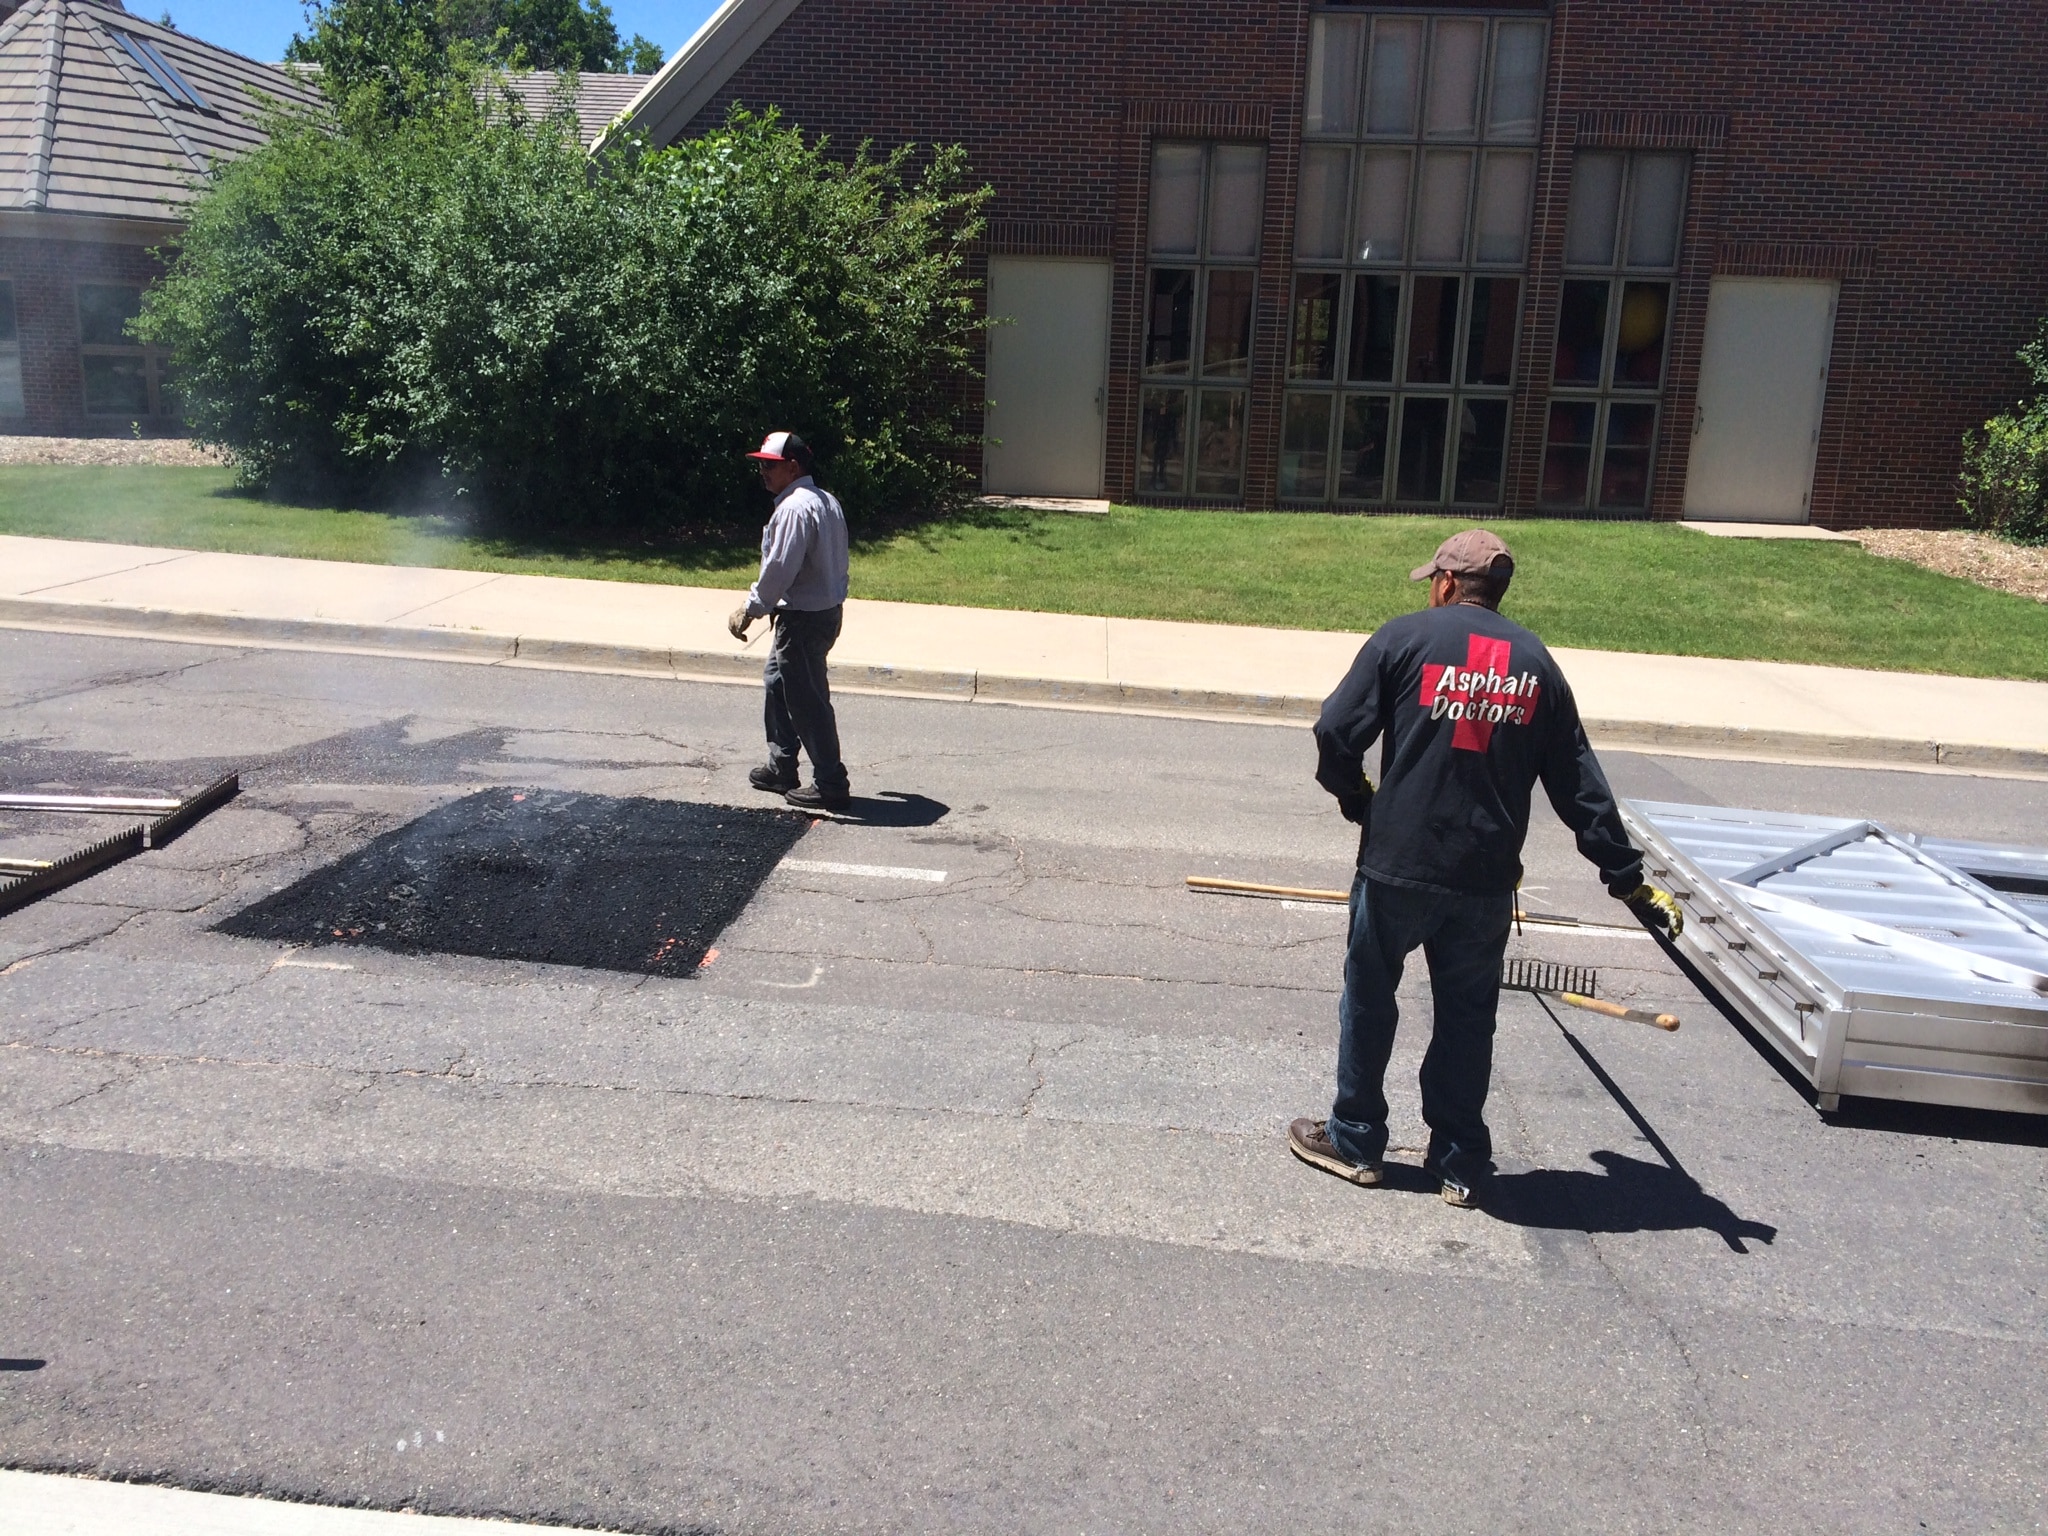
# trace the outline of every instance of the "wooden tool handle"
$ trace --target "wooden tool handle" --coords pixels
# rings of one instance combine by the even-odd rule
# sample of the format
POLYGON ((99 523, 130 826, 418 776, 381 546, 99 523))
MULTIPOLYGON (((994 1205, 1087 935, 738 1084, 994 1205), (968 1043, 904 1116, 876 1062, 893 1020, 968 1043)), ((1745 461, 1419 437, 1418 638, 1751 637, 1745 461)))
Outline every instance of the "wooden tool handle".
POLYGON ((1336 903, 1349 903, 1349 893, 1344 891, 1298 888, 1262 884, 1210 877, 1188 876, 1185 882, 1190 889, 1232 893, 1274 896, 1302 900, 1336 903))
POLYGON ((1682 1023, 1678 1017, 1670 1014, 1654 1014, 1644 1010, 1632 1009, 1616 1003, 1598 1000, 1573 993, 1557 994, 1564 1002, 1574 1007, 1618 1019, 1648 1024, 1667 1032, 1677 1031, 1682 1023))

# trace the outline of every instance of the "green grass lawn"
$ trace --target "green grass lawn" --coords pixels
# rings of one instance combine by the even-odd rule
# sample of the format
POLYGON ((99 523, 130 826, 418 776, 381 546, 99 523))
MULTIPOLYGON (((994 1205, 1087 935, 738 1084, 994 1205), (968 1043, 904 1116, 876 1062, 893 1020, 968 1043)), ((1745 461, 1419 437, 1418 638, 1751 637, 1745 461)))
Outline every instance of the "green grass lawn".
MULTIPOLYGON (((1842 544, 1714 539, 1668 525, 1540 520, 1499 523, 1521 566, 1505 610, 1556 645, 2048 680, 2048 605, 1998 593, 1842 544)), ((857 539, 852 562, 855 594, 876 599, 1318 629, 1364 630, 1422 601, 1405 574, 1463 521, 1443 518, 1224 513, 1119 508, 1107 517, 987 512, 857 539)), ((744 588, 756 558, 747 538, 673 544, 557 546, 470 535, 450 519, 276 505, 233 493, 225 470, 183 468, 0 466, 0 532, 343 560, 744 588)))

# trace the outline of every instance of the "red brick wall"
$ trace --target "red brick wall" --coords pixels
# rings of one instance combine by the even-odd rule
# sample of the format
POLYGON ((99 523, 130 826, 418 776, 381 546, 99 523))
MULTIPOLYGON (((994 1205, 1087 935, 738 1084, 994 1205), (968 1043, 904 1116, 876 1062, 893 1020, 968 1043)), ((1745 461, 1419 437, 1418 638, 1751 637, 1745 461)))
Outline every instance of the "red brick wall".
MULTIPOLYGON (((1652 513, 1678 516, 1709 284, 1715 274, 1838 277, 1842 294, 1814 491, 1814 520, 1828 525, 1939 525, 1955 521, 1954 482, 1963 431, 2012 402, 2026 383, 2014 357, 2048 306, 2048 34, 2038 0, 1811 0, 1766 4, 1728 0, 1555 0, 1549 92, 1507 496, 1510 516, 1533 510, 1547 362, 1552 351, 1571 150, 1577 145, 1689 147, 1694 163, 1652 513)), ((1261 285, 1246 504, 1270 505, 1275 485, 1278 393, 1308 8, 1306 0, 1068 4, 1045 0, 806 0, 691 127, 712 127, 736 98, 841 142, 961 141, 996 190, 990 248, 1012 251, 1108 250, 1118 261, 1107 466, 1113 494, 1131 487, 1145 176, 1154 134, 1260 139, 1270 144, 1266 258, 1261 285)))
MULTIPOLYGON (((163 271, 145 246, 60 239, 27 239, 0 237, 0 278, 13 286, 21 354, 26 418, 0 417, 0 433, 58 436, 128 436, 133 429, 127 420, 85 416, 74 284, 81 282, 151 284, 163 271)), ((177 430, 175 422, 140 422, 142 433, 156 435, 177 430)))

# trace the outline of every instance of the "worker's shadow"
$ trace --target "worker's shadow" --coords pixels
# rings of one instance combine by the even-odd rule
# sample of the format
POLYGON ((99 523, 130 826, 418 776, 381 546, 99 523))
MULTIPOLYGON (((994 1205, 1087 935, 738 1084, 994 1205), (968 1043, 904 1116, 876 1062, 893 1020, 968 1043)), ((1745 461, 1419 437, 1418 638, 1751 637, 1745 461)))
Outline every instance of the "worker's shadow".
POLYGON ((1734 1252, 1746 1252, 1744 1238, 1770 1244, 1778 1233, 1776 1227, 1739 1217, 1726 1203, 1706 1193, 1697 1181, 1678 1167, 1633 1158, 1603 1149, 1590 1155, 1603 1171, 1541 1169, 1497 1175, 1492 1181, 1482 1208, 1496 1219, 1527 1227, 1600 1233, 1702 1229, 1718 1234, 1734 1252))
POLYGON ((862 825, 895 828, 921 828, 933 825, 951 812, 948 805, 919 794, 884 790, 875 796, 855 796, 848 810, 836 813, 834 820, 862 825))

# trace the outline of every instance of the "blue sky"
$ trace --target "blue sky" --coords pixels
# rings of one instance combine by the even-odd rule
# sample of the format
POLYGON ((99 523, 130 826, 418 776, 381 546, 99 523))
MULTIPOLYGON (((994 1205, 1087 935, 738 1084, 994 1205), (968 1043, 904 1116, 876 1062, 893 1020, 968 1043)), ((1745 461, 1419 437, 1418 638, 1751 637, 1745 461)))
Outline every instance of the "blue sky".
MULTIPOLYGON (((304 28, 304 10, 298 0, 125 0, 130 11, 153 20, 167 10, 180 30, 260 60, 277 61, 293 33, 304 28)), ((672 55, 716 7, 717 0, 610 0, 613 16, 623 38, 641 32, 672 55)))

